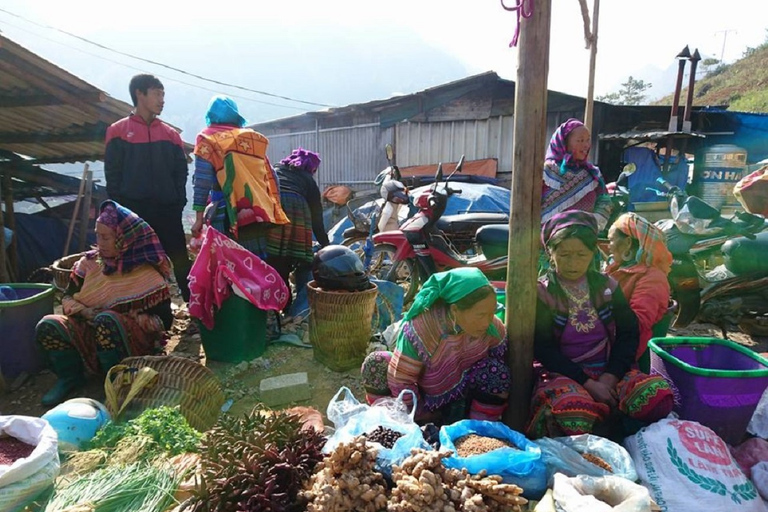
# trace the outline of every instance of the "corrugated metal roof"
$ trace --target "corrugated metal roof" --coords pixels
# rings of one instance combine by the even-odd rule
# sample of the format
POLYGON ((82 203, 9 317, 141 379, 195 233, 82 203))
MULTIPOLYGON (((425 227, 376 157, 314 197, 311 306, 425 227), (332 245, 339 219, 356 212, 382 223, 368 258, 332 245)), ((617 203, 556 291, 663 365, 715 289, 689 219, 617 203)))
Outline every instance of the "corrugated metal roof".
POLYGON ((129 114, 132 109, 132 105, 113 98, 97 88, 26 49, 0 34, 0 151, 12 152, 32 159, 29 163, 62 163, 99 160, 103 158, 105 129, 112 123, 129 114))

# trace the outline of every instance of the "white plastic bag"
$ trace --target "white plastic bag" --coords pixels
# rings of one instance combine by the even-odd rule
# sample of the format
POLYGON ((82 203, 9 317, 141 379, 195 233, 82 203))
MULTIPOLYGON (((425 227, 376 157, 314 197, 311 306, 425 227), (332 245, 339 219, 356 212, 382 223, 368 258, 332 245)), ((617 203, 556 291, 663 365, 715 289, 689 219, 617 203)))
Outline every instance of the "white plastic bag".
POLYGON ((354 396, 349 388, 342 386, 329 402, 326 411, 326 415, 329 421, 333 423, 336 430, 342 428, 352 417, 365 411, 370 407, 366 404, 360 403, 354 396))
POLYGON ((556 512, 651 512, 650 496, 647 489, 624 478, 616 476, 593 477, 581 475, 574 477, 568 477, 561 473, 556 473, 554 477, 553 496, 556 512))
POLYGON ((654 500, 664 512, 685 512, 699 510, 753 512, 766 512, 766 508, 753 484, 743 473, 731 455, 725 442, 710 429, 696 422, 667 418, 659 421, 641 430, 636 434, 625 439, 624 444, 634 461, 640 481, 649 491, 654 500))
POLYGON ((622 477, 632 481, 637 480, 637 473, 631 457, 624 447, 607 439, 589 434, 553 438, 543 438, 536 440, 542 452, 542 458, 547 467, 550 484, 554 473, 562 473, 567 476, 587 475, 595 477, 613 475, 622 477), (612 471, 608 471, 581 456, 586 453, 597 456, 611 466, 612 471))
POLYGON ((386 448, 379 443, 371 442, 377 449, 376 469, 385 474, 390 474, 392 465, 399 464, 410 455, 411 448, 420 448, 426 450, 432 450, 431 446, 424 440, 420 427, 413 420, 417 404, 417 398, 411 390, 403 390, 397 398, 393 399, 380 400, 361 412, 349 418, 343 426, 337 429, 327 441, 322 450, 325 454, 331 453, 340 443, 347 442, 360 435, 368 433, 381 426, 402 434, 395 442, 391 448, 386 448), (413 407, 409 412, 405 407, 403 397, 407 392, 413 396, 413 407))
POLYGON ((768 461, 762 461, 752 466, 751 471, 752 481, 761 496, 764 500, 768 500, 768 461))
POLYGON ((763 393, 747 427, 747 431, 756 436, 764 439, 768 439, 768 388, 763 393))
POLYGON ((13 511, 21 508, 30 502, 52 485, 59 473, 60 465, 58 451, 57 434, 46 420, 39 418, 13 415, 15 416, 0 416, 0 435, 5 434, 36 447, 28 457, 16 461, 9 466, 0 464, 0 511, 13 511))

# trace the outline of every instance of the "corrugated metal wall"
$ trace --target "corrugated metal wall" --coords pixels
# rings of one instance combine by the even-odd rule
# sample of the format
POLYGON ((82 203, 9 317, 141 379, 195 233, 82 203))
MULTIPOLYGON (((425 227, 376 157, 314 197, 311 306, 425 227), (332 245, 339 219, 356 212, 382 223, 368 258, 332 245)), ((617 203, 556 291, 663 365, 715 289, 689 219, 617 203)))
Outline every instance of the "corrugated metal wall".
POLYGON ((466 160, 475 160, 487 158, 498 158, 498 171, 512 170, 512 158, 513 116, 499 116, 483 120, 468 120, 444 122, 429 122, 421 123, 407 122, 396 125, 396 142, 395 147, 398 165, 404 167, 414 165, 423 165, 441 162, 455 162, 464 154, 466 160))
POLYGON ((387 164, 384 146, 393 139, 393 128, 382 129, 378 123, 370 123, 361 125, 291 133, 264 134, 269 138, 268 156, 274 165, 296 148, 300 147, 319 152, 322 162, 317 178, 321 191, 326 185, 342 183, 350 185, 357 189, 365 188, 387 164))

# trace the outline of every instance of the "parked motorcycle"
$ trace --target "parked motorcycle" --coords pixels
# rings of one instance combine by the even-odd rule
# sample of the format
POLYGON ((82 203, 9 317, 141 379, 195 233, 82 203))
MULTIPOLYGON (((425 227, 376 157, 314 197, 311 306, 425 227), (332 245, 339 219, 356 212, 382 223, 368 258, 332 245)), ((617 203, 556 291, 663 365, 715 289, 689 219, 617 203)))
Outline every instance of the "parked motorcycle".
MULTIPOLYGON (((360 254, 366 240, 374 233, 397 230, 398 226, 408 215, 407 211, 410 194, 407 188, 403 186, 399 169, 396 164, 392 146, 388 143, 385 147, 389 166, 378 175, 374 182, 379 188, 383 203, 381 207, 374 208, 370 215, 365 215, 355 212, 349 202, 347 206, 347 216, 354 226, 344 231, 342 244, 348 246, 360 254), (374 230, 370 231, 372 219, 374 230)), ((436 221, 436 226, 461 254, 473 253, 475 249, 475 234, 481 226, 495 224, 507 225, 509 217, 506 213, 486 212, 469 212, 442 216, 436 221)))
POLYGON ((768 226, 763 216, 737 211, 732 218, 723 217, 718 210, 696 196, 686 196, 684 191, 660 178, 656 181, 670 197, 670 211, 672 218, 656 222, 665 234, 668 247, 674 258, 669 278, 673 297, 680 305, 674 326, 683 327, 696 320, 717 325, 725 331, 726 327, 736 325, 749 334, 750 326, 761 322, 760 318, 768 314, 768 266, 763 255, 768 251, 768 232, 763 232, 768 226))
MULTIPOLYGON (((468 256, 460 252, 445 233, 444 226, 449 232, 454 227, 453 222, 473 224, 472 215, 455 215, 456 221, 443 216, 450 196, 460 194, 462 190, 450 187, 450 178, 462 168, 464 160, 463 155, 452 174, 443 180, 442 164, 438 165, 434 183, 427 193, 415 198, 415 204, 419 211, 411 218, 407 220, 396 230, 373 234, 374 247, 372 256, 371 273, 381 279, 397 282, 405 288, 405 304, 414 298, 421 282, 437 271, 466 266, 478 267, 491 279, 504 279, 506 274, 508 230, 493 231, 487 229, 501 226, 486 226, 477 228, 473 244, 478 255, 468 256), (503 245, 503 253, 489 257, 485 250, 498 252, 503 245), (440 219, 447 219, 442 224, 440 219)), ((488 214, 475 214, 479 216, 488 214)))

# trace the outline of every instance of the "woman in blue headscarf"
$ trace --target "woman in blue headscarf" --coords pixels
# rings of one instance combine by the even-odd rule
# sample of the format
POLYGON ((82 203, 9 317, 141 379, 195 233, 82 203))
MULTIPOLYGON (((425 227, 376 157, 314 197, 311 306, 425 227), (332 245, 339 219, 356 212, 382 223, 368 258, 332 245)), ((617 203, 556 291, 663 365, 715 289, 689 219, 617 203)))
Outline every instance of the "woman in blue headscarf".
POLYGON ((193 178, 194 196, 192 204, 197 216, 191 231, 194 237, 200 236, 205 217, 212 227, 234 239, 241 245, 259 257, 266 258, 265 230, 273 226, 289 222, 281 207, 277 178, 266 157, 267 137, 245 127, 246 121, 240 113, 234 100, 226 96, 213 96, 205 116, 207 127, 198 134, 195 147, 195 168, 193 178))

